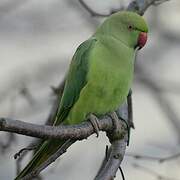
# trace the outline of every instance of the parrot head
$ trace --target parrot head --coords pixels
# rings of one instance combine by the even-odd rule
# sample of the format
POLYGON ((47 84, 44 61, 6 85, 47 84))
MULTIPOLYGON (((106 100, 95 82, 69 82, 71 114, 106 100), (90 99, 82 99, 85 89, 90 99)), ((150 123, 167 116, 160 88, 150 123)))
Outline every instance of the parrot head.
POLYGON ((124 43, 128 47, 136 49, 136 48, 140 49, 146 44, 147 38, 148 27, 143 17, 142 17, 136 13, 128 11, 122 11, 120 12, 114 13, 113 15, 109 16, 99 28, 97 31, 98 34, 98 32, 105 35, 109 35, 124 43))

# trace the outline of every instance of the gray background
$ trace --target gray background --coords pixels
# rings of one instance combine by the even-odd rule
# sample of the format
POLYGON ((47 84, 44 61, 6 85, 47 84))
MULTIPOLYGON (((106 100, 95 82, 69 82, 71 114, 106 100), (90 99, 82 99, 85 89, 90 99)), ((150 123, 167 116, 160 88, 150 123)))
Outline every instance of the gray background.
MULTIPOLYGON (((103 19, 90 16, 88 12, 81 6, 77 0, 1 0, 0 5, 0 115, 29 122, 41 124, 45 121, 49 113, 54 98, 50 86, 57 86, 63 77, 67 69, 72 56, 79 44, 88 38, 95 30, 98 25, 103 19), (22 93, 24 89, 27 90, 26 96, 22 93)), ((165 157, 179 152, 180 128, 179 112, 180 92, 180 59, 180 1, 176 0, 172 0, 157 7, 150 7, 146 13, 145 17, 149 25, 149 34, 147 46, 142 49, 138 56, 137 65, 145 71, 145 75, 136 67, 135 80, 133 86, 134 118, 136 129, 132 131, 130 145, 126 151, 129 152, 159 157, 165 157), (155 90, 143 80, 145 76, 152 80, 154 84, 160 86, 161 92, 155 90)), ((93 179, 104 156, 105 149, 105 145, 109 143, 103 132, 98 139, 94 135, 89 138, 72 146, 64 156, 57 161, 50 167, 42 173, 43 179, 50 180, 60 179, 65 180, 88 180, 93 179)), ((177 159, 160 164, 154 161, 137 160, 130 157, 125 157, 122 165, 127 180, 144 179, 150 180, 157 179, 155 175, 133 165, 135 163, 148 168, 168 177, 174 177, 174 179, 180 179, 180 173, 179 169, 180 161, 177 159)), ((18 150, 28 145, 32 138, 18 135, 8 149, 2 150, 0 157, 0 179, 5 180, 9 180, 14 178, 16 171, 15 162, 13 156, 18 150)), ((101 13, 108 13, 111 9, 120 7, 128 4, 128 1, 110 0, 87 0, 87 4, 94 10, 101 13)), ((8 134, 4 133, 0 133, 0 140, 1 144, 6 142, 8 134)), ((120 174, 118 171, 116 179, 120 179, 120 174)), ((26 157, 25 165, 29 157, 26 157)))

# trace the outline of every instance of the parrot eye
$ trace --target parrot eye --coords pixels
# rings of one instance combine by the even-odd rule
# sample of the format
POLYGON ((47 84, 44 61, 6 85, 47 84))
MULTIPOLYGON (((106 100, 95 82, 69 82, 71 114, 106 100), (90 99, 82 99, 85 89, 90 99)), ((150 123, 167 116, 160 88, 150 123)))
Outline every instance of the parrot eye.
POLYGON ((128 28, 130 31, 133 30, 133 29, 132 25, 129 25, 128 28))

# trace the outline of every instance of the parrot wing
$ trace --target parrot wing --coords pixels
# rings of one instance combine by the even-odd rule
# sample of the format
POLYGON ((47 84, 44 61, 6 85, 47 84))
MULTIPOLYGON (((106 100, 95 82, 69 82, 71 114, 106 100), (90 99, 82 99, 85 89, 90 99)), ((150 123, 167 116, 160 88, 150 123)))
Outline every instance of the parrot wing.
POLYGON ((54 125, 58 125, 64 121, 68 114, 70 110, 74 104, 78 99, 80 94, 81 89, 87 84, 86 77, 88 71, 88 67, 89 55, 94 45, 97 40, 95 38, 91 38, 80 45, 77 49, 76 53, 75 53, 71 62, 70 67, 67 78, 62 99, 60 103, 55 122, 54 121, 54 125))

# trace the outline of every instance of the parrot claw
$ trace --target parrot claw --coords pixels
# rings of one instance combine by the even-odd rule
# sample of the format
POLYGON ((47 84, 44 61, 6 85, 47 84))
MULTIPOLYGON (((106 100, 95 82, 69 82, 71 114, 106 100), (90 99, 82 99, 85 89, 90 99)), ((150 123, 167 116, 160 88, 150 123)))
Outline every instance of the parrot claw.
POLYGON ((89 120, 93 127, 96 134, 96 137, 99 137, 99 121, 98 123, 99 119, 93 114, 90 114, 89 116, 89 120))
POLYGON ((111 113, 110 112, 110 116, 113 122, 114 128, 114 130, 118 130, 118 123, 119 119, 123 121, 126 125, 127 127, 128 134, 127 147, 129 145, 130 133, 130 127, 128 123, 125 119, 121 118, 120 116, 120 119, 115 111, 111 113))
POLYGON ((124 119, 120 117, 121 120, 125 123, 127 127, 128 135, 127 146, 129 146, 130 138, 130 131, 131 125, 129 125, 127 121, 124 119))
POLYGON ((111 114, 110 112, 110 116, 113 122, 114 130, 117 130, 118 128, 118 123, 119 119, 116 112, 112 112, 111 114))

